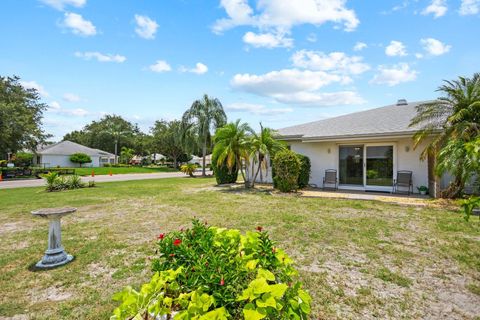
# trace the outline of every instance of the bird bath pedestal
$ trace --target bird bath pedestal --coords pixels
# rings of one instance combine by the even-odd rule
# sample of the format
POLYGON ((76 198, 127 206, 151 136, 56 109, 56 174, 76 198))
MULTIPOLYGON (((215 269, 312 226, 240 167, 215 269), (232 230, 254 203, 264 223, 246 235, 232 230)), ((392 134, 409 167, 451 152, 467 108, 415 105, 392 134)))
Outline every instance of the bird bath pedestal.
POLYGON ((61 243, 61 218, 76 211, 76 208, 66 207, 68 208, 52 208, 36 210, 31 212, 34 216, 36 216, 50 220, 49 221, 48 247, 41 261, 36 264, 36 268, 50 268, 66 264, 73 260, 73 256, 66 253, 61 243))

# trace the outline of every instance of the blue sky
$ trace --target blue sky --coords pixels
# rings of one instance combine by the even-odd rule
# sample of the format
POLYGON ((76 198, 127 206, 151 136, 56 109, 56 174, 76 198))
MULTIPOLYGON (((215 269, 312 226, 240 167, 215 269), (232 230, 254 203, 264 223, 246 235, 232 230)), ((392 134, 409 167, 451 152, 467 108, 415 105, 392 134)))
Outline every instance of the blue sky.
POLYGON ((453 79, 460 75, 469 76, 480 69, 480 42, 475 40, 480 27, 480 0, 386 0, 380 1, 344 0, 229 0, 203 1, 171 0, 154 1, 74 0, 3 0, 0 5, 0 28, 2 36, 0 55, 0 75, 20 75, 25 86, 39 88, 43 99, 50 107, 44 118, 45 130, 59 139, 69 131, 82 128, 85 124, 107 113, 119 114, 147 131, 155 119, 178 119, 195 99, 206 93, 221 100, 231 121, 240 118, 256 127, 260 120, 265 125, 276 128, 390 104, 403 97, 410 101, 433 99, 442 79, 453 79))

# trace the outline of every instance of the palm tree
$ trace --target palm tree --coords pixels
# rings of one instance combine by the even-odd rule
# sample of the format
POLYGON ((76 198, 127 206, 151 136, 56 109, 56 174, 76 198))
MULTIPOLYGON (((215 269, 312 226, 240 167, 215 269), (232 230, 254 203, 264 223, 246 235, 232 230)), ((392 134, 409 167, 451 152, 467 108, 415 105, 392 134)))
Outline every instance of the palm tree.
POLYGON ((208 139, 211 135, 211 130, 224 126, 226 124, 227 118, 222 105, 218 99, 212 98, 205 94, 202 99, 194 101, 191 107, 183 114, 182 121, 184 132, 194 132, 197 137, 199 145, 201 145, 202 149, 203 162, 202 175, 205 176, 205 169, 207 146, 208 139))
POLYGON ((472 78, 460 77, 456 80, 450 81, 445 80, 443 85, 437 89, 445 95, 429 103, 422 104, 417 107, 417 114, 412 120, 410 126, 421 126, 414 136, 414 148, 427 139, 431 139, 422 153, 422 158, 426 158, 429 153, 439 154, 436 170, 439 175, 451 170, 455 177, 455 181, 451 184, 447 193, 451 196, 457 196, 462 192, 468 177, 465 173, 468 171, 469 164, 465 162, 463 145, 474 139, 480 135, 480 73, 475 73, 472 78))
POLYGON ((251 147, 248 134, 253 134, 253 131, 247 123, 240 123, 240 118, 234 123, 229 123, 216 131, 214 138, 215 146, 213 152, 212 159, 218 159, 216 165, 219 166, 225 164, 231 172, 234 168, 240 170, 243 180, 247 182, 243 168, 242 162, 248 163, 251 147))
POLYGON ((115 164, 118 164, 118 158, 117 153, 118 149, 118 145, 120 138, 129 133, 127 132, 129 131, 124 130, 120 124, 112 124, 112 125, 107 131, 108 134, 111 135, 114 141, 114 146, 115 164))
POLYGON ((275 131, 269 128, 264 128, 260 122, 260 129, 261 127, 260 134, 254 133, 251 139, 251 145, 250 158, 253 158, 252 165, 252 171, 253 179, 250 184, 251 187, 254 187, 255 182, 258 175, 262 168, 267 168, 267 160, 275 155, 279 151, 286 149, 286 145, 282 142, 276 139, 275 138, 275 131), (255 171, 255 164, 257 164, 257 167, 255 171))

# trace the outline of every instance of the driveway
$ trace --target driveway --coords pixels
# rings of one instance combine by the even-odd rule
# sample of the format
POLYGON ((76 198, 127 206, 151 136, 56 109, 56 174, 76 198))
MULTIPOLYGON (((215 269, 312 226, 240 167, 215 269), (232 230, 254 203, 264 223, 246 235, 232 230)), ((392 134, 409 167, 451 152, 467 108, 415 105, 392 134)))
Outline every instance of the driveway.
MULTIPOLYGON (((157 179, 166 178, 181 177, 185 177, 184 173, 178 172, 163 172, 159 173, 146 173, 124 174, 119 174, 111 176, 107 175, 98 175, 94 177, 86 176, 87 177, 82 177, 82 181, 87 182, 93 180, 96 182, 106 182, 125 181, 136 180, 157 179)), ((44 179, 36 179, 30 180, 0 181, 0 189, 6 189, 28 187, 37 187, 46 185, 44 179)))

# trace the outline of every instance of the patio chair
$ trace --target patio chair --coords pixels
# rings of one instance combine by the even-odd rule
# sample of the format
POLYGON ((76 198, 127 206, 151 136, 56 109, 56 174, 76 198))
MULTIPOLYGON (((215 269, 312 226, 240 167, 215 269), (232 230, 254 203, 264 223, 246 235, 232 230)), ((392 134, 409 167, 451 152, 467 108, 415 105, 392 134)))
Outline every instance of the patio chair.
POLYGON ((397 171, 397 177, 393 182, 393 193, 407 193, 409 196, 411 192, 412 193, 413 193, 412 172, 413 171, 401 170, 402 171, 397 171), (407 191, 404 190, 406 189, 407 191))
POLYGON ((323 189, 325 189, 327 184, 328 185, 333 186, 333 188, 331 187, 327 187, 336 190, 338 190, 338 183, 337 174, 337 170, 333 169, 327 169, 326 171, 325 169, 325 174, 323 180, 323 189))

